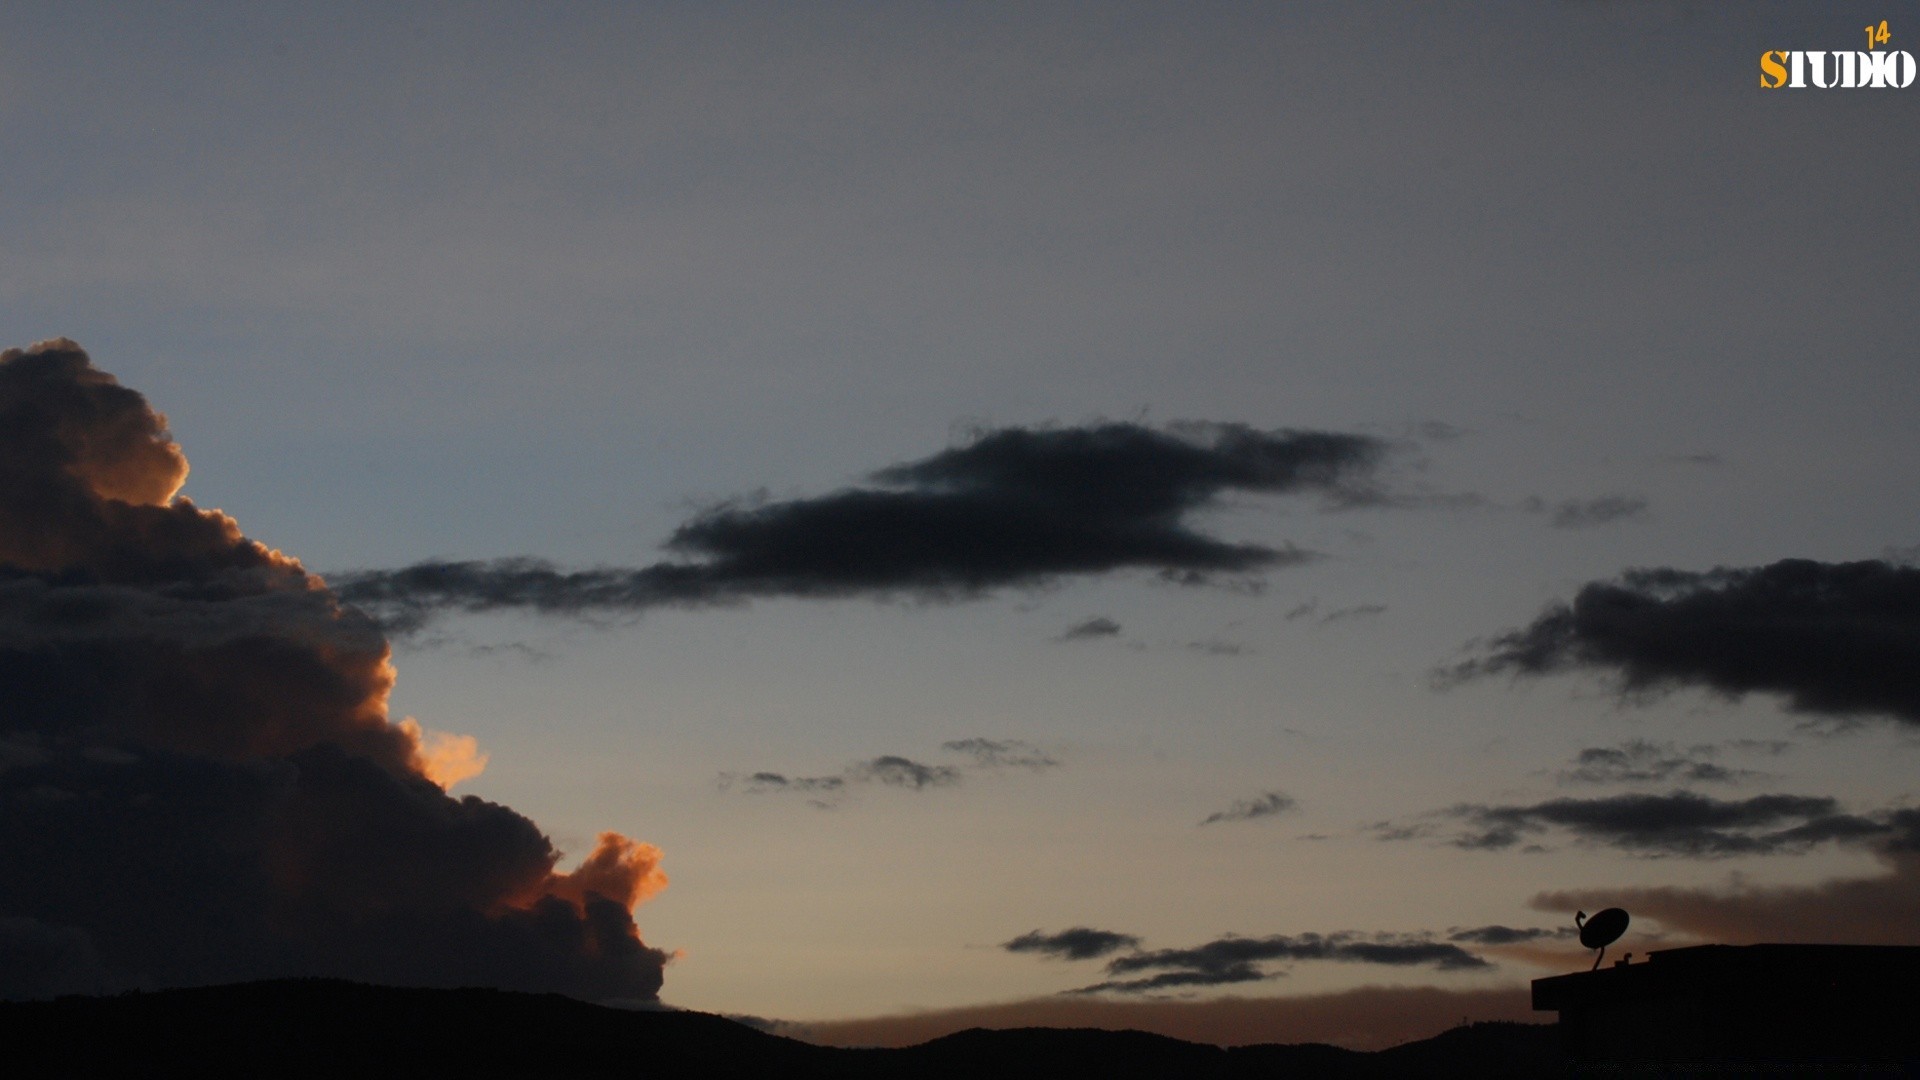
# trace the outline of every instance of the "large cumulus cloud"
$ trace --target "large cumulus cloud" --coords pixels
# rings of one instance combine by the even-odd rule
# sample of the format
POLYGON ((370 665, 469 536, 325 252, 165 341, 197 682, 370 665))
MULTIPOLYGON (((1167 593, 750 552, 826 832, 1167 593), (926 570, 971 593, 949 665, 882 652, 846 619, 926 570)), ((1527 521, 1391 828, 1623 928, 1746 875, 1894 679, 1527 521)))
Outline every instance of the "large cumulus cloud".
POLYGON ((607 832, 581 867, 562 873, 556 849, 532 822, 505 807, 445 790, 484 764, 469 740, 429 732, 386 711, 394 674, 381 630, 293 560, 244 537, 233 519, 177 496, 188 466, 158 413, 64 339, 0 355, 0 997, 307 974, 425 985, 483 984, 608 999, 655 998, 667 955, 642 943, 630 909, 665 883, 656 849, 607 832))

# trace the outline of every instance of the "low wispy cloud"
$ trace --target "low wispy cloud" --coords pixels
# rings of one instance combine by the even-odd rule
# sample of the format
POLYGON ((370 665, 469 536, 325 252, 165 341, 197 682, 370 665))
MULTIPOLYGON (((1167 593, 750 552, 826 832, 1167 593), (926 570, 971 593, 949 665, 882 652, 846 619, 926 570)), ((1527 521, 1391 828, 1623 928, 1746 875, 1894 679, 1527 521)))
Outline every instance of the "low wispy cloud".
POLYGON ((1192 519, 1230 494, 1313 494, 1338 507, 1384 502, 1374 475, 1388 443, 1352 433, 1260 430, 1239 424, 1185 423, 1158 429, 1132 423, 1107 423, 1084 427, 995 429, 978 432, 967 444, 871 474, 867 485, 810 498, 721 503, 677 527, 665 547, 683 558, 642 567, 564 570, 534 559, 427 563, 331 575, 339 594, 397 630, 415 630, 442 613, 518 609, 553 615, 626 614, 661 605, 705 605, 776 596, 811 598, 906 595, 941 601, 971 597, 1002 587, 1039 585, 1064 576, 1146 568, 1175 583, 1200 584, 1298 563, 1313 557, 1297 547, 1228 542, 1200 530, 1192 519))
POLYGON ((1021 769, 1036 772, 1062 767, 1062 762, 1033 744, 1022 740, 973 737, 942 743, 942 750, 968 758, 963 766, 924 762, 900 755, 882 755, 850 763, 837 772, 811 776, 772 771, 722 772, 717 779, 719 789, 757 795, 782 793, 808 796, 808 804, 820 809, 833 809, 856 787, 875 785, 915 792, 959 786, 965 777, 964 767, 979 770, 1021 769))
POLYGON ((1476 944, 1484 946, 1506 946, 1545 940, 1559 940, 1573 938, 1577 932, 1573 927, 1543 928, 1515 928, 1497 924, 1471 928, 1455 928, 1446 935, 1449 942, 1476 944))
POLYGON ((1010 739, 1003 740, 975 737, 942 743, 943 750, 969 756, 973 766, 981 769, 1021 768, 1037 771, 1060 767, 1061 762, 1032 743, 1010 739))
POLYGON ((1188 648, 1193 651, 1213 656, 1227 657, 1244 655, 1248 650, 1246 645, 1218 638, 1209 638, 1188 643, 1188 648))
POLYGON ((1140 951, 1115 957, 1105 965, 1109 979, 1071 991, 1076 994, 1113 993, 1140 993, 1264 981, 1285 975, 1284 968, 1267 965, 1295 962, 1324 961, 1400 967, 1426 966, 1441 970, 1480 969, 1492 965, 1455 944, 1417 935, 1365 934, 1346 931, 1330 934, 1275 935, 1257 938, 1228 936, 1187 948, 1140 951))
POLYGON ((1562 529, 1581 529, 1644 517, 1649 503, 1644 497, 1615 494, 1586 499, 1570 499, 1552 503, 1537 496, 1522 501, 1521 508, 1527 512, 1545 515, 1550 526, 1562 529))
POLYGON ((1569 890, 1538 894, 1530 904, 1537 910, 1565 913, 1605 905, 1619 905, 1672 931, 1706 941, 1734 944, 1806 940, 1851 944, 1912 946, 1920 919, 1920 809, 1902 808, 1884 814, 1885 834, 1865 845, 1883 862, 1886 872, 1877 876, 1840 878, 1800 885, 1760 885, 1737 877, 1720 886, 1661 886, 1621 888, 1617 882, 1601 889, 1569 890))
POLYGON ((1351 619, 1368 618, 1382 614, 1388 609, 1385 604, 1369 603, 1336 609, 1327 613, 1319 619, 1319 625, 1325 625, 1351 619))
POLYGON ((1226 822, 1245 821, 1276 816, 1294 808, 1297 804, 1293 798, 1279 791, 1268 791, 1254 798, 1235 800, 1228 808, 1210 814, 1198 824, 1203 826, 1226 822))
POLYGON ((1122 631, 1121 624, 1110 618, 1101 616, 1091 618, 1069 627, 1053 640, 1060 641, 1084 641, 1118 636, 1122 631))
POLYGON ((1032 953, 1057 959, 1076 960, 1094 959, 1125 950, 1137 949, 1142 940, 1137 936, 1085 927, 1075 927, 1055 934, 1035 930, 1005 942, 1001 947, 1009 952, 1032 953))
POLYGON ((1493 675, 1536 676, 1579 670, 1612 673, 1630 698, 1693 686, 1733 697, 1756 691, 1782 695, 1793 711, 1840 719, 1874 715, 1920 725, 1920 568, 1882 560, 1841 563, 1787 560, 1759 567, 1694 572, 1662 568, 1630 571, 1617 580, 1587 584, 1570 603, 1552 605, 1528 626, 1495 637, 1477 657, 1436 673, 1437 686, 1493 675))
POLYGON ((1347 620, 1375 617, 1388 611, 1386 604, 1368 603, 1348 606, 1321 612, 1318 597, 1303 602, 1288 610, 1284 615, 1285 621, 1310 620, 1318 627, 1347 620))
POLYGON ((1698 744, 1682 748, 1672 743, 1635 739, 1608 747, 1591 747, 1580 750, 1569 767, 1558 772, 1559 781, 1568 784, 1658 783, 1735 783, 1761 774, 1751 770, 1726 766, 1717 761, 1726 747, 1743 748, 1770 747, 1773 754, 1781 753, 1792 744, 1784 742, 1760 743, 1748 739, 1721 744, 1698 744))
POLYGON ((1374 825, 1372 831, 1378 840, 1443 839, 1457 847, 1476 850, 1543 849, 1557 836, 1649 857, 1675 856, 1699 858, 1799 853, 1824 843, 1871 840, 1884 837, 1893 829, 1884 815, 1869 817, 1846 812, 1830 797, 1766 794, 1742 800, 1719 800, 1683 790, 1664 794, 1623 794, 1589 799, 1563 798, 1528 804, 1459 804, 1432 817, 1458 823, 1451 832, 1428 823, 1374 825))
POLYGON ((875 784, 904 790, 919 791, 958 785, 963 777, 960 770, 951 766, 927 764, 898 755, 884 755, 850 764, 838 773, 814 776, 802 776, 770 771, 760 771, 746 774, 722 773, 717 780, 722 791, 737 789, 748 794, 794 793, 809 795, 809 804, 821 809, 830 809, 854 786, 875 784))

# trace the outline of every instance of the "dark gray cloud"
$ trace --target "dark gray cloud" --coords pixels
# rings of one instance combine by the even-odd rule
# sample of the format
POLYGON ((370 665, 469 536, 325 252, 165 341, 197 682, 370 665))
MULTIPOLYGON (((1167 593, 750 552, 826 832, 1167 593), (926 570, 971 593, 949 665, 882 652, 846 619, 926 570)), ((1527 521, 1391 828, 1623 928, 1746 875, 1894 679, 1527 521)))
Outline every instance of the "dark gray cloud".
MULTIPOLYGON (((1835 798, 1770 794, 1742 800, 1718 800, 1682 790, 1663 795, 1625 794, 1588 799, 1563 798, 1522 805, 1461 804, 1443 814, 1467 826, 1451 840, 1457 846, 1473 849, 1504 849, 1562 832, 1577 839, 1647 856, 1714 857, 1792 853, 1826 842, 1883 838, 1891 828, 1885 821, 1844 813, 1835 798)), ((1403 839, 1431 833, 1408 830, 1377 829, 1381 839, 1403 839)))
POLYGON ((1198 583, 1297 563, 1311 556, 1295 548, 1231 543, 1196 530, 1189 517, 1230 493, 1317 494, 1340 506, 1380 501, 1372 477, 1387 444, 1371 437, 1330 432, 1262 431, 1244 425, 1190 423, 1156 429, 1125 422, 1085 427, 986 430, 961 447, 873 473, 871 485, 808 499, 719 505, 678 526, 665 546, 690 561, 664 562, 641 568, 564 571, 539 561, 439 562, 335 575, 339 595, 398 628, 416 628, 439 612, 526 609, 549 614, 635 611, 658 605, 721 603, 764 596, 827 597, 904 594, 947 600, 1074 575, 1144 567, 1176 583, 1198 583))
POLYGON ((1402 967, 1429 966, 1442 970, 1482 969, 1492 965, 1454 944, 1417 936, 1341 932, 1332 934, 1275 935, 1259 938, 1227 936, 1190 948, 1143 951, 1115 957, 1105 967, 1110 979, 1073 991, 1082 994, 1105 992, 1137 993, 1172 988, 1227 985, 1281 977, 1285 972, 1259 966, 1271 962, 1329 961, 1402 967))
POLYGON ((974 767, 987 769, 1008 768, 1021 768, 1037 771, 1060 767, 1063 763, 1031 743, 1020 740, 1000 740, 977 737, 950 741, 941 744, 944 750, 969 756, 974 767))
POLYGON ((1091 618, 1070 627, 1059 635, 1055 640, 1060 641, 1079 641, 1118 636, 1122 631, 1121 625, 1113 619, 1102 616, 1091 618))
POLYGON ((1051 935, 1036 929, 1004 943, 1000 946, 1010 952, 1031 953, 1062 959, 1077 960, 1094 959, 1124 950, 1137 949, 1141 940, 1133 935, 1084 927, 1074 927, 1051 935))
POLYGON ((1588 583, 1569 604, 1555 604, 1526 627, 1495 637, 1483 655, 1438 674, 1442 684, 1494 674, 1537 676, 1572 670, 1613 672, 1628 693, 1653 693, 1695 686, 1731 696, 1761 691, 1783 695, 1793 710, 1831 717, 1885 716, 1920 725, 1920 568, 1881 561, 1826 563, 1795 559, 1758 567, 1693 572, 1669 569, 1634 570, 1615 581, 1588 583))
POLYGON ((1515 928, 1497 924, 1473 928, 1457 928, 1448 933, 1447 940, 1451 942, 1461 942, 1486 946, 1496 946, 1518 944, 1547 939, 1564 939, 1574 937, 1577 931, 1571 927, 1561 927, 1552 929, 1538 928, 1515 928))
POLYGON ((1279 791, 1268 791, 1254 798, 1235 800, 1228 808, 1212 813, 1198 824, 1203 826, 1224 822, 1250 820, 1278 815, 1294 808, 1297 804, 1293 798, 1279 791))
POLYGON ((395 677, 380 630, 292 560, 244 537, 233 519, 174 496, 188 468, 162 417, 66 340, 0 354, 0 912, 0 994, 16 996, 311 975, 416 985, 486 985, 633 1001, 656 997, 667 955, 642 943, 630 907, 661 884, 657 850, 609 832, 579 869, 558 871, 559 853, 533 822, 504 806, 446 792, 483 763, 471 746, 389 720, 385 703, 395 677))
POLYGON ((1702 744, 1681 748, 1673 744, 1634 739, 1609 747, 1589 747, 1579 751, 1570 767, 1557 773, 1561 782, 1594 784, 1660 782, 1735 783, 1758 774, 1751 770, 1727 767, 1715 760, 1721 753, 1721 746, 1702 744))

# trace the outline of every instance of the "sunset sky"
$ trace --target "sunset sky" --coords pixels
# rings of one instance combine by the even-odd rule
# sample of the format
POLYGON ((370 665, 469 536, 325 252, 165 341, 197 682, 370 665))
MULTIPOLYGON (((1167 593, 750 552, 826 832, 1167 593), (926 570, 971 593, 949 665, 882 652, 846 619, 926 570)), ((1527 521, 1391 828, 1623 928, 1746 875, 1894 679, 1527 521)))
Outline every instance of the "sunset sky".
POLYGON ((969 1023, 1206 1016, 1220 1041, 1375 1038, 1305 1014, 1321 999, 1375 1008, 1361 988, 1419 988, 1434 1023, 1514 1012, 1513 987, 1591 962, 1569 933, 1576 908, 1626 905, 1635 921, 1614 954, 1707 941, 1920 942, 1920 550, 1915 298, 1920 295, 1920 82, 1906 89, 1759 89, 1762 51, 1865 50, 1868 24, 1920 54, 1920 4, 1593 3, 1542 4, 13 4, 0 32, 0 347, 72 339, 6 360, 0 385, 0 714, 0 795, 15 823, 0 850, 0 896, 0 992, 16 995, 316 972, 369 925, 393 953, 323 972, 444 983, 455 968, 391 960, 409 949, 503 950, 475 979, 591 997, 672 1005, 819 1025, 923 1011, 917 1038, 969 1023), (324 880, 386 825, 330 831, 390 780, 421 808, 421 845, 481 854, 396 886, 425 847, 324 880), (644 945, 563 976, 530 960, 534 912, 632 941, 594 897, 631 903, 644 945), (262 897, 259 936, 161 957, 178 896, 262 897), (212 821, 276 821, 317 815, 199 861, 135 860, 106 843, 127 813, 156 852, 212 821), (178 464, 139 401, 102 387, 75 348, 161 414, 192 471, 169 506, 178 464), (433 748, 471 776, 443 799, 433 748), (457 909, 472 939, 415 933, 457 909), (382 704, 381 636, 398 677, 382 704), (236 725, 202 738, 207 708, 236 725))

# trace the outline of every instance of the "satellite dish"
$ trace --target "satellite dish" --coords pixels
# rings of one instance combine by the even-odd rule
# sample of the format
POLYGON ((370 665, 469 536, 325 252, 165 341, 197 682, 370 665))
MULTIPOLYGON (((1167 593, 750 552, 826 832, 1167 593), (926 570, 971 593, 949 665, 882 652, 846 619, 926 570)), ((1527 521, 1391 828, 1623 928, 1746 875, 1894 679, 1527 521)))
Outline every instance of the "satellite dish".
POLYGON ((1579 929, 1579 939, 1584 947, 1599 950, 1592 969, 1597 969, 1604 956, 1606 947, 1619 939, 1628 927, 1629 917, 1626 911, 1618 907, 1601 910, 1589 919, 1584 912, 1576 912, 1576 925, 1579 929))

